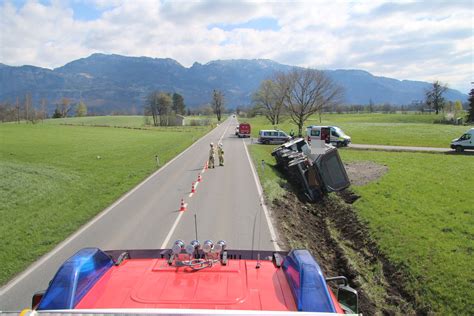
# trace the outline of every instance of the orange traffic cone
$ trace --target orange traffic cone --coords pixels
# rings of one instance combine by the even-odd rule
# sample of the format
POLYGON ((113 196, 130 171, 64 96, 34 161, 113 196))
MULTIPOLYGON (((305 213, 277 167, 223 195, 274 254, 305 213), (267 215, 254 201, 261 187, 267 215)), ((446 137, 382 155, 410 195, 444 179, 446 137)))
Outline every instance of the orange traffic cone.
POLYGON ((201 182, 202 180, 200 172, 198 175, 197 182, 201 182))
POLYGON ((186 211, 187 209, 187 204, 184 203, 184 199, 181 199, 180 210, 178 211, 186 211))
POLYGON ((196 192, 195 189, 195 182, 192 182, 192 186, 191 193, 195 193, 196 192))

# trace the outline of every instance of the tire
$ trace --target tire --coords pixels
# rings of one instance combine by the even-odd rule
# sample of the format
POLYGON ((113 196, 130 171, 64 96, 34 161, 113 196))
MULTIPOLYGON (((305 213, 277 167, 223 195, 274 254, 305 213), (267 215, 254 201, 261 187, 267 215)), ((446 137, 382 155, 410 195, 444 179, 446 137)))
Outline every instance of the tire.
POLYGON ((458 145, 455 147, 456 152, 460 153, 464 151, 464 148, 462 146, 458 145))

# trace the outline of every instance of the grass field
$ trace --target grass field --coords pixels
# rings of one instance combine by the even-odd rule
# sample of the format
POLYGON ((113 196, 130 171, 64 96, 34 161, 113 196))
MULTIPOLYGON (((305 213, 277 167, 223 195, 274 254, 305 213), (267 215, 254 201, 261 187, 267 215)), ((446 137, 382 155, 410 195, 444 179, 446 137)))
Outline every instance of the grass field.
POLYGON ((353 189, 363 197, 355 203, 361 217, 367 221, 374 237, 384 253, 388 254, 391 261, 406 267, 411 276, 410 291, 420 296, 421 301, 442 314, 464 314, 473 307, 474 291, 473 287, 474 215, 472 204, 472 194, 474 186, 474 160, 471 156, 409 153, 365 152, 345 150, 341 152, 344 161, 372 161, 389 166, 389 172, 379 181, 353 189))
POLYGON ((167 162, 209 130, 209 127, 186 127, 184 131, 164 130, 130 130, 126 129, 73 126, 60 126, 45 124, 28 125, 24 124, 0 124, 0 216, 1 220, 0 231, 1 248, 0 253, 0 284, 4 283, 15 274, 22 270, 38 257, 50 250, 59 242, 142 180, 148 175, 157 169, 155 154, 159 156, 161 166, 167 162))
MULTIPOLYGON (((135 115, 137 116, 129 115, 131 116, 99 116, 77 117, 50 119, 44 121, 45 124, 61 125, 62 124, 87 125, 103 125, 112 126, 135 127, 149 127, 161 129, 166 128, 174 128, 172 127, 154 127, 147 125, 146 118, 142 116, 135 115)), ((193 120, 205 119, 209 119, 211 123, 217 123, 217 120, 215 116, 187 116, 186 118, 188 121, 193 120)), ((152 124, 152 120, 150 116, 148 119, 148 123, 152 124)))
MULTIPOLYGON (((474 299, 473 278, 474 270, 473 261, 474 239, 474 210, 472 206, 472 195, 474 184, 474 160, 471 156, 411 153, 401 153, 340 150, 344 162, 357 161, 371 161, 388 166, 389 170, 381 179, 368 185, 352 188, 362 197, 354 204, 361 218, 368 223, 373 238, 378 242, 379 246, 392 262, 403 267, 409 277, 410 282, 408 290, 421 302, 440 314, 469 314, 474 299)), ((282 195, 282 189, 279 183, 286 182, 273 167, 274 161, 270 154, 274 146, 252 145, 250 151, 255 161, 265 160, 267 165, 266 169, 258 168, 259 175, 266 195, 272 198, 282 195)))
MULTIPOLYGON (((433 121, 439 117, 435 115, 407 114, 323 114, 321 124, 317 116, 313 116, 306 122, 305 127, 311 125, 333 125, 338 126, 344 130, 346 134, 352 137, 352 142, 356 144, 369 144, 430 147, 440 147, 445 148, 449 147, 451 140, 460 136, 471 127, 465 126, 457 126, 451 125, 433 124, 433 121)), ((249 119, 242 118, 239 120, 249 122, 252 126, 252 136, 257 138, 259 129, 274 129, 264 117, 256 117, 249 119)), ((297 128, 288 118, 276 127, 288 133, 292 128, 297 134, 297 128)))

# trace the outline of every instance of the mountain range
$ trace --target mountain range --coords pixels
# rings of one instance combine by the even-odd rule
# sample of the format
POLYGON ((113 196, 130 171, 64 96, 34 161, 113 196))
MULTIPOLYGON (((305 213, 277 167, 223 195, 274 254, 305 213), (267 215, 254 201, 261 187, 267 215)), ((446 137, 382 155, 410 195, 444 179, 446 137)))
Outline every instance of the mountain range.
MULTIPOLYGON (((76 60, 58 68, 50 69, 31 66, 11 66, 0 64, 0 102, 15 102, 17 97, 22 98, 30 92, 36 105, 42 98, 46 99, 51 111, 63 96, 69 98, 76 102, 81 99, 87 104, 89 111, 98 114, 104 114, 112 112, 141 112, 147 94, 154 90, 169 92, 176 92, 183 95, 187 106, 193 108, 210 102, 212 90, 217 89, 223 90, 227 106, 231 108, 250 104, 252 95, 258 87, 261 81, 268 78, 276 71, 287 71, 294 66, 280 64, 272 60, 260 59, 219 60, 201 64, 196 62, 188 68, 169 58, 130 57, 118 55, 94 54, 88 57, 76 60)), ((431 87, 431 83, 418 81, 402 80, 376 76, 362 70, 324 70, 333 80, 344 88, 345 104, 368 104, 370 100, 376 104, 386 103, 397 104, 409 104, 414 101, 423 100, 425 91, 431 87)), ((467 95, 449 88, 444 95, 446 99, 466 101, 467 95)))

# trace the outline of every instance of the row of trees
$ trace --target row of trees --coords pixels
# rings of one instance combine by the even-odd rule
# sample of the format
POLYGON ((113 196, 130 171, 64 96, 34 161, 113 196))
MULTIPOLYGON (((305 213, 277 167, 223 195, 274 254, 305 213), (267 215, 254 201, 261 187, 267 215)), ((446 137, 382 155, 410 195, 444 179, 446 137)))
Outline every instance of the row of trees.
POLYGON ((145 115, 151 115, 153 119, 153 124, 156 126, 169 126, 175 124, 175 118, 177 114, 182 115, 186 113, 189 115, 193 113, 199 113, 207 115, 214 113, 220 123, 223 113, 225 110, 225 103, 224 94, 219 90, 213 90, 210 104, 205 106, 198 110, 192 111, 189 108, 187 112, 184 102, 184 98, 179 94, 175 93, 171 95, 170 93, 155 91, 150 93, 147 98, 145 110, 145 115))
MULTIPOLYGON (((303 124, 314 113, 330 112, 340 113, 347 112, 373 112, 394 113, 398 111, 418 110, 422 112, 433 111, 437 114, 441 111, 447 111, 456 119, 463 109, 461 101, 446 101, 443 95, 447 90, 447 86, 438 81, 434 81, 431 88, 425 91, 425 100, 408 105, 396 106, 386 103, 377 105, 370 101, 368 105, 358 105, 342 106, 342 100, 343 92, 341 87, 337 85, 321 71, 310 69, 294 69, 288 73, 277 73, 270 79, 262 81, 260 86, 253 96, 254 107, 250 110, 250 114, 262 113, 272 125, 278 125, 283 115, 289 116, 298 127, 298 132, 301 136, 303 124)), ((473 89, 470 94, 469 102, 470 108, 467 121, 474 122, 474 107, 473 103, 474 95, 473 89)))
MULTIPOLYGON (((260 113, 265 115, 272 125, 279 125, 282 115, 288 115, 298 127, 298 131, 301 135, 304 123, 311 115, 325 111, 338 113, 349 112, 376 112, 393 113, 397 111, 418 110, 422 112, 426 110, 433 111, 437 114, 441 111, 446 111, 453 114, 455 119, 462 110, 462 105, 460 101, 453 102, 444 100, 443 94, 448 88, 438 81, 434 82, 431 89, 425 91, 425 100, 417 102, 404 106, 395 106, 388 103, 376 105, 370 100, 369 105, 358 105, 342 106, 343 90, 322 72, 317 70, 296 68, 287 73, 278 72, 270 79, 264 80, 253 96, 254 107, 248 112, 255 114, 260 113)), ((168 93, 155 91, 149 94, 146 101, 145 114, 153 116, 153 124, 164 126, 173 125, 173 118, 178 114, 185 115, 199 114, 210 115, 214 113, 220 122, 225 109, 225 101, 224 94, 219 90, 213 90, 210 103, 197 109, 186 109, 183 97, 177 93, 168 93)), ((25 120, 33 123, 47 118, 47 101, 43 98, 37 107, 33 105, 31 94, 26 94, 23 99, 17 98, 14 104, 7 102, 0 103, 0 122, 25 120)), ((74 105, 69 98, 62 98, 56 106, 52 118, 67 118, 74 109, 75 116, 86 116, 88 112, 86 104, 82 100, 74 105)), ((467 121, 474 122, 474 89, 471 89, 469 96, 469 111, 467 121)))
POLYGON ((16 122, 25 121, 34 123, 47 117, 46 100, 42 99, 38 108, 33 105, 31 94, 26 94, 23 99, 17 98, 14 104, 7 102, 0 103, 0 118, 1 122, 18 121, 16 122))
POLYGON ((305 121, 312 115, 316 113, 320 113, 325 109, 341 104, 343 96, 343 89, 332 81, 328 76, 321 71, 313 69, 307 69, 295 68, 286 73, 282 72, 278 72, 270 79, 263 81, 258 89, 254 94, 253 99, 254 103, 262 112, 273 125, 278 125, 283 113, 287 114, 298 127, 298 135, 301 136, 305 121))
MULTIPOLYGON (((52 118, 65 118, 69 116, 73 108, 71 100, 67 98, 62 98, 59 104, 57 104, 54 112, 53 113, 52 118)), ((87 107, 85 103, 81 100, 75 106, 75 116, 78 117, 82 117, 87 115, 87 107)))
MULTIPOLYGON (((40 103, 36 106, 33 104, 31 94, 26 94, 24 98, 17 98, 14 104, 7 102, 0 103, 0 121, 5 122, 18 121, 16 122, 24 121, 34 123, 48 118, 48 113, 47 109, 48 105, 46 99, 41 99, 40 103)), ((67 98, 62 98, 56 106, 56 108, 51 118, 60 118, 67 117, 74 108, 75 110, 75 116, 87 116, 87 107, 84 102, 81 101, 73 106, 71 100, 67 98)))
POLYGON ((145 115, 151 115, 153 119, 154 126, 166 126, 175 125, 175 121, 176 115, 185 115, 185 107, 184 99, 181 95, 176 93, 172 94, 164 92, 154 91, 149 94, 147 98, 145 110, 145 115))

